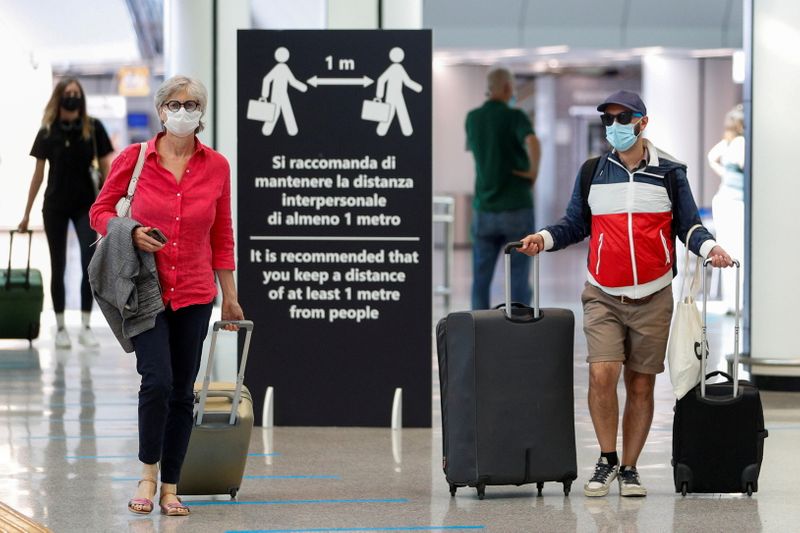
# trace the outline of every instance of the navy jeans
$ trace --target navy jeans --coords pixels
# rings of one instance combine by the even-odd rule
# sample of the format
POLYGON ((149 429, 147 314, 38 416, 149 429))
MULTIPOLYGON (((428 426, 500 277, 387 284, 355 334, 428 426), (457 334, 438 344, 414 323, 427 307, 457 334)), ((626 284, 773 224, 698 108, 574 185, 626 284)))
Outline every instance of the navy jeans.
POLYGON ((148 464, 154 464, 161 461, 161 481, 165 483, 178 483, 192 428, 194 399, 193 388, 200 364, 203 342, 207 334, 213 303, 199 305, 193 305, 174 311, 168 308, 156 317, 155 327, 132 338, 137 358, 137 370, 141 377, 138 414, 139 428, 139 461, 148 464))
MULTIPOLYGON (((519 210, 496 212, 488 212, 474 211, 472 221, 473 259, 472 309, 490 309, 490 288, 497 258, 506 243, 519 240, 533 232, 534 222, 533 209, 528 208, 519 210)), ((532 293, 529 281, 531 258, 514 250, 511 255, 511 293, 512 301, 530 305, 532 293)))

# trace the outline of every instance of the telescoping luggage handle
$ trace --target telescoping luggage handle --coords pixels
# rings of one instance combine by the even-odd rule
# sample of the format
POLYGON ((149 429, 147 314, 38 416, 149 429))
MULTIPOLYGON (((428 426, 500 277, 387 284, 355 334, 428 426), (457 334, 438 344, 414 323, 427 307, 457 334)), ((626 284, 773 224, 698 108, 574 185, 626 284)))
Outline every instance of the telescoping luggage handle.
MULTIPOLYGON (((504 250, 504 273, 505 279, 504 283, 505 299, 505 313, 508 318, 512 318, 511 285, 511 254, 514 249, 522 247, 523 243, 519 241, 507 243, 504 250)), ((533 263, 533 274, 534 282, 533 298, 534 318, 537 319, 540 317, 539 295, 539 256, 535 255, 533 263)))
MULTIPOLYGON (((722 373, 715 372, 708 376, 706 374, 708 350, 707 337, 707 305, 708 295, 706 285, 705 267, 711 263, 711 259, 706 259, 703 263, 703 269, 702 284, 703 298, 702 319, 703 317, 701 344, 701 396, 705 399, 706 385, 706 378, 718 374, 725 375, 722 373)), ((733 373, 732 379, 733 385, 733 397, 735 398, 738 394, 738 378, 739 356, 740 306, 740 262, 737 260, 733 260, 736 270, 735 311, 735 327, 734 350, 733 373)))
MULTIPOLYGON (((239 321, 218 321, 213 324, 212 337, 209 352, 206 371, 204 378, 200 396, 195 425, 202 425, 206 403, 209 393, 210 376, 215 354, 216 342, 218 331, 222 328, 228 325, 234 325, 246 330, 246 334, 242 357, 237 376, 235 391, 232 398, 231 411, 228 424, 232 425, 235 423, 243 385, 244 376, 253 328, 253 322, 249 320, 243 320, 239 321)), ((212 391, 212 395, 217 396, 221 395, 212 391)), ((230 396, 226 392, 223 396, 230 396)))
POLYGON ((33 231, 31 230, 27 230, 23 232, 18 230, 10 230, 9 258, 6 276, 5 287, 7 290, 10 286, 11 282, 12 257, 14 234, 18 232, 21 233, 28 233, 29 241, 26 272, 25 285, 26 290, 30 288, 30 276, 31 254, 33 231))

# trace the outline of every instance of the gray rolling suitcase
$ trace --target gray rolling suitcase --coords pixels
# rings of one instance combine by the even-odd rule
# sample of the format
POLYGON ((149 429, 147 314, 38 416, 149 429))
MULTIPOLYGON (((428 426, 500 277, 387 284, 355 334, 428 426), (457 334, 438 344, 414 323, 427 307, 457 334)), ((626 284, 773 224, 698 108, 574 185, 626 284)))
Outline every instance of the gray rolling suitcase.
POLYGON ((192 495, 230 494, 233 499, 239 491, 245 468, 253 424, 253 407, 250 393, 243 383, 253 326, 252 320, 238 321, 219 321, 214 323, 206 371, 202 384, 195 383, 195 402, 194 425, 177 489, 178 494, 192 495), (214 358, 218 331, 224 326, 232 323, 247 331, 236 383, 209 381, 214 358))
POLYGON ((522 243, 509 243, 505 249, 505 308, 451 313, 437 324, 437 336, 442 409, 443 447, 443 468, 453 497, 460 486, 476 487, 479 499, 483 499, 486 485, 517 485, 536 483, 540 495, 545 482, 561 482, 566 495, 577 475, 574 416, 573 370, 574 314, 567 309, 539 309, 538 256, 534 261, 534 308, 510 303, 510 252, 522 243))

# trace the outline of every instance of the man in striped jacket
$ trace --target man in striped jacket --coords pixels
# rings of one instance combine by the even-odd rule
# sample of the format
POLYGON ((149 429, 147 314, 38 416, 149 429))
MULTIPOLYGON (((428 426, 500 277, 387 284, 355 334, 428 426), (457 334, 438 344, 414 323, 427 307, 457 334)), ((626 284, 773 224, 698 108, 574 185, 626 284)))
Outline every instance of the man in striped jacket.
MULTIPOLYGON (((638 94, 628 91, 618 91, 610 96, 597 108, 613 151, 585 164, 577 179, 566 214, 559 222, 523 239, 522 253, 533 256, 544 250, 558 250, 590 237, 590 248, 587 264, 587 282, 582 297, 590 374, 588 399, 591 416, 601 451, 593 476, 584 486, 586 496, 605 496, 617 478, 621 496, 645 496, 647 492, 638 475, 636 464, 647 437, 653 417, 655 376, 663 371, 673 305, 671 282, 676 272, 674 246, 676 236, 684 242, 690 229, 701 222, 686 176, 686 166, 657 148, 641 135, 649 123, 646 108, 638 94), (620 374, 624 374, 627 397, 623 417, 622 461, 616 453, 619 410, 616 390, 620 374)), ((711 260, 714 267, 732 267, 733 261, 702 225, 694 231, 688 244, 691 251, 711 260)))

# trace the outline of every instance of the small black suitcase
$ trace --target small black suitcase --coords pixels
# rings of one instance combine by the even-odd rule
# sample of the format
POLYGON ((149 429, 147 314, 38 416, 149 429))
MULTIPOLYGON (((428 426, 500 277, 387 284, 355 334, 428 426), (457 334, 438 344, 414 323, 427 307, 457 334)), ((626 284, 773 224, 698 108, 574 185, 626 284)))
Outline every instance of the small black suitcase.
MULTIPOLYGON (((706 362, 708 355, 706 339, 706 312, 707 294, 703 275, 703 334, 701 346, 706 346, 702 360, 701 383, 676 402, 673 430, 673 460, 675 490, 684 496, 688 493, 746 493, 750 495, 758 490, 758 479, 763 456, 764 440, 768 434, 764 427, 763 411, 758 389, 746 380, 738 380, 739 350, 739 295, 737 288, 733 372, 733 377, 723 372, 706 373, 706 362), (706 384, 707 379, 717 375, 728 378, 725 382, 706 384)), ((739 283, 739 263, 736 261, 738 289, 739 283)))
POLYGON ((572 482, 577 476, 574 416, 573 371, 574 317, 569 309, 538 309, 538 256, 534 261, 535 308, 510 303, 510 252, 522 243, 510 243, 505 250, 505 309, 483 310, 450 313, 437 324, 437 336, 442 409, 443 445, 443 468, 453 497, 460 486, 476 487, 479 499, 483 499, 486 485, 517 485, 536 483, 540 495, 544 482, 562 482, 564 493, 569 494, 572 482))

